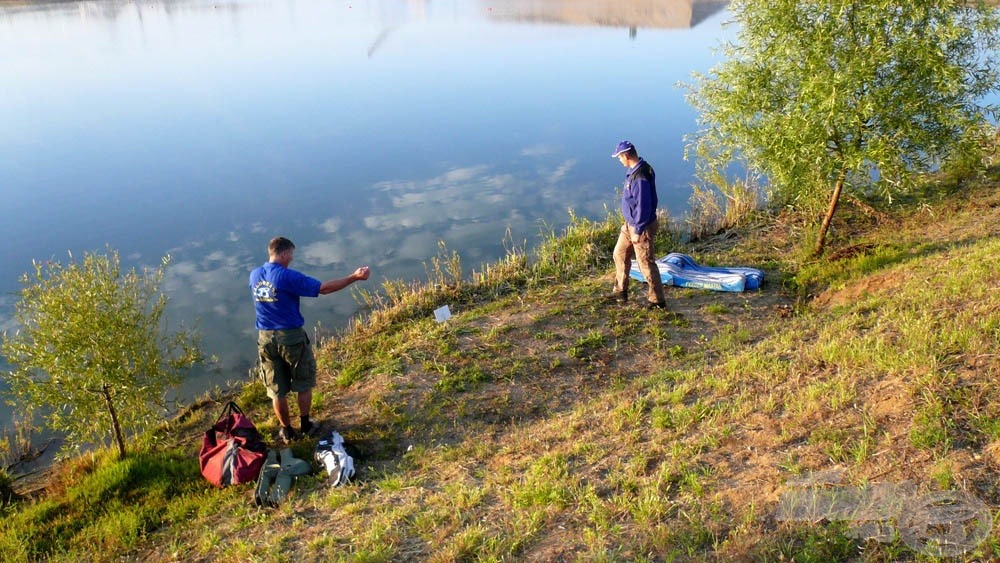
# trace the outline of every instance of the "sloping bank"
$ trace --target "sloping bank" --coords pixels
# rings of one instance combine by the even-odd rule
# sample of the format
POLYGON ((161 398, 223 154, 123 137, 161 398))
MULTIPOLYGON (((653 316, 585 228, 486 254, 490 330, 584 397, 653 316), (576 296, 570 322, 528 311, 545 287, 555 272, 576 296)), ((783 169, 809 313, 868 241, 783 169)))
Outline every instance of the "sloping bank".
MULTIPOLYGON (((193 409, 133 459, 119 464, 99 455, 65 463, 48 495, 5 516, 0 553, 6 559, 286 560, 460 560, 464 559, 767 560, 796 557, 817 560, 901 560, 921 554, 897 534, 878 535, 847 518, 808 522, 779 518, 779 506, 796 483, 830 488, 884 483, 903 507, 935 491, 963 491, 995 509, 1000 502, 995 476, 1000 463, 999 311, 998 268, 1000 198, 994 185, 971 188, 938 187, 929 206, 914 206, 891 217, 844 212, 825 262, 798 261, 791 239, 801 226, 784 217, 763 218, 741 232, 685 247, 665 241, 659 248, 690 253, 702 263, 762 266, 769 276, 761 292, 730 294, 671 288, 666 313, 606 303, 614 225, 579 222, 528 257, 518 252, 462 282, 454 255, 433 260, 427 285, 389 284, 380 297, 362 296, 373 307, 365 319, 322 346, 315 412, 322 423, 339 430, 355 450, 359 473, 351 486, 328 490, 319 476, 300 478, 286 504, 270 511, 253 507, 250 488, 211 489, 196 472, 197 440, 217 408, 193 409), (434 322, 432 311, 445 303, 456 313, 447 323, 434 322), (837 475, 838 484, 812 477, 837 475)), ((249 384, 238 399, 266 432, 270 417, 262 389, 249 384)), ((996 532, 982 539, 969 532, 966 558, 1000 557, 996 532)), ((304 441, 294 448, 299 457, 309 458, 312 445, 304 441)))

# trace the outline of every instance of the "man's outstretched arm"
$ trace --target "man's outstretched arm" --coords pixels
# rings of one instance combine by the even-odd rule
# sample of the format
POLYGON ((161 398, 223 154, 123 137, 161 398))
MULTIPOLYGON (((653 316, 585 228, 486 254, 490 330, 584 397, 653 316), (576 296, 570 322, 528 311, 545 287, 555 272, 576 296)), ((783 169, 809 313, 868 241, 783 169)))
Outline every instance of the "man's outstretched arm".
POLYGON ((338 291, 348 286, 357 281, 367 280, 370 275, 370 270, 366 265, 358 268, 351 274, 342 278, 325 281, 321 284, 319 294, 324 295, 338 291))

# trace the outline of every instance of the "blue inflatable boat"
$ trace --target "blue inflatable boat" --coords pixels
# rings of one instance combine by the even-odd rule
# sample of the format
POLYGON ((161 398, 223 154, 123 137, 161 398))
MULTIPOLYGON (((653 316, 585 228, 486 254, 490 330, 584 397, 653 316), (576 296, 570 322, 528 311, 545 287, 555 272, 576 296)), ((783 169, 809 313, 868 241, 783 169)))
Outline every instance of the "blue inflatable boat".
MULTIPOLYGON (((699 265, 688 255, 677 253, 671 253, 656 261, 664 286, 690 287, 717 291, 736 292, 759 289, 763 282, 763 270, 744 267, 708 267, 699 265)), ((637 264, 633 259, 630 277, 641 282, 646 281, 637 264)))

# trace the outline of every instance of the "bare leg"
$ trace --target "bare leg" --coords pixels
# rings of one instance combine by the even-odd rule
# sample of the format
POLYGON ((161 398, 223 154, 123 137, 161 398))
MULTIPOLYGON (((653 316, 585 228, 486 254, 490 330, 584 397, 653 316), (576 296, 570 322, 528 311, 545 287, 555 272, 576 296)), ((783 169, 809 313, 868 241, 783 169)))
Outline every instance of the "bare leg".
POLYGON ((273 397, 272 402, 273 410, 281 427, 289 427, 291 426, 288 402, 286 398, 273 397))
POLYGON ((310 415, 312 400, 312 389, 307 391, 299 392, 297 394, 297 400, 300 416, 307 417, 310 415))

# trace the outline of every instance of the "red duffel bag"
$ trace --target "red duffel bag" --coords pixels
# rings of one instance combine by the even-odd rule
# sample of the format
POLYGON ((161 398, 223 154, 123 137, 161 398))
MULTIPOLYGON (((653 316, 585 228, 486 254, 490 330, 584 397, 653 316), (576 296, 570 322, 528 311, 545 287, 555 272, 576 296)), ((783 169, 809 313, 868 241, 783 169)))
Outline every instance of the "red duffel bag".
POLYGON ((233 484, 248 483, 256 481, 265 462, 267 449, 257 428, 235 403, 230 401, 224 408, 216 423, 205 433, 199 455, 201 472, 208 481, 220 488, 233 484))

